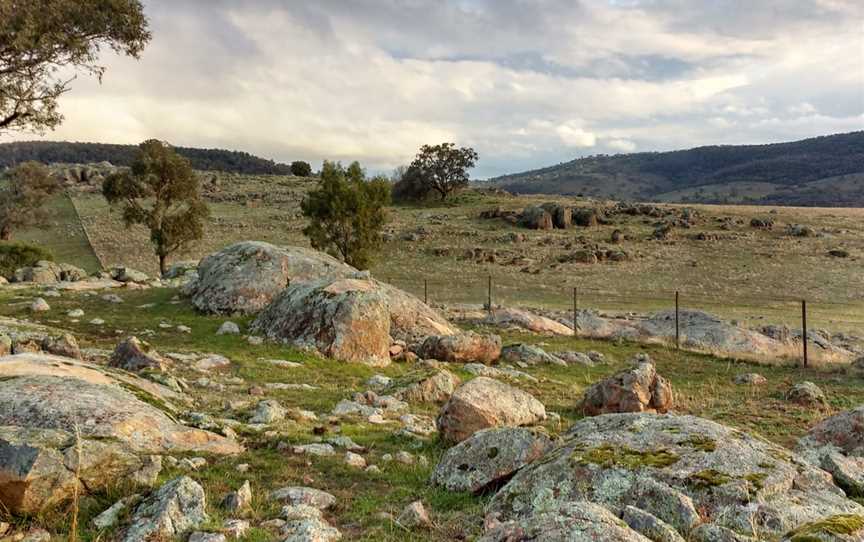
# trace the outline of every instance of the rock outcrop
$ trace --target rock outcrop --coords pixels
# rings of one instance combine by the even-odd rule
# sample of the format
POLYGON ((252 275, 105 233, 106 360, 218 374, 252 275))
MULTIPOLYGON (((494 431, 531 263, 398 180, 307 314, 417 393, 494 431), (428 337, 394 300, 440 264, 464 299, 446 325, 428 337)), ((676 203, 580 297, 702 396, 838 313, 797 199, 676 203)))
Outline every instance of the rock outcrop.
POLYGON ((532 425, 544 420, 546 416, 545 407, 536 398, 517 388, 487 377, 478 377, 459 386, 439 413, 436 424, 441 437, 445 442, 456 443, 461 442, 480 430, 495 427, 512 427, 532 425))
POLYGON ((487 523, 501 522, 509 527, 545 534, 534 539, 557 540, 584 539, 576 535, 596 524, 598 517, 607 517, 606 525, 622 531, 614 538, 588 538, 594 540, 645 540, 651 533, 633 530, 641 525, 667 525, 680 537, 687 540, 750 540, 756 532, 760 540, 775 540, 807 524, 842 515, 862 516, 864 507, 846 497, 825 472, 807 463, 804 459, 780 447, 717 423, 696 417, 629 413, 604 415, 578 420, 563 438, 561 443, 541 460, 522 468, 497 494, 488 507, 487 523), (578 521, 562 523, 574 507, 582 507, 591 502, 593 512, 578 521), (638 511, 625 515, 632 524, 616 522, 593 507, 601 506, 616 516, 632 507, 638 511))
POLYGON ((546 317, 523 310, 514 308, 496 308, 485 318, 485 323, 491 325, 516 328, 525 330, 540 334, 559 335, 568 336, 573 334, 572 328, 546 317))
POLYGON ((14 513, 36 513, 67 499, 75 487, 97 490, 114 480, 148 469, 148 455, 181 452, 204 452, 218 454, 235 454, 244 450, 238 443, 210 432, 183 426, 173 420, 169 413, 176 409, 170 401, 183 399, 167 388, 122 372, 108 372, 96 366, 77 360, 41 354, 21 354, 0 358, 0 504, 14 513), (81 461, 80 478, 74 475, 79 456, 81 461), (76 445, 76 431, 81 443, 76 445))
POLYGON ((665 413, 671 409, 673 402, 673 395, 670 383, 657 373, 653 362, 645 354, 637 357, 633 367, 597 382, 586 391, 580 407, 584 414, 590 416, 609 413, 638 412, 665 413))
POLYGON ((84 280, 88 275, 86 271, 72 265, 68 264, 42 260, 30 267, 24 267, 17 270, 11 278, 11 282, 30 282, 38 284, 51 284, 59 282, 73 282, 84 280))
POLYGON ((825 419, 816 425, 803 437, 797 443, 796 451, 813 465, 822 468, 832 474, 836 483, 853 496, 864 496, 864 404, 854 409, 841 412, 825 419))
POLYGON ((346 277, 356 272, 353 268, 324 253, 300 247, 279 247, 265 242, 243 241, 229 246, 204 258, 199 264, 197 280, 189 284, 186 291, 191 297, 192 304, 200 311, 212 314, 255 314, 271 303, 288 285, 330 278, 346 277))

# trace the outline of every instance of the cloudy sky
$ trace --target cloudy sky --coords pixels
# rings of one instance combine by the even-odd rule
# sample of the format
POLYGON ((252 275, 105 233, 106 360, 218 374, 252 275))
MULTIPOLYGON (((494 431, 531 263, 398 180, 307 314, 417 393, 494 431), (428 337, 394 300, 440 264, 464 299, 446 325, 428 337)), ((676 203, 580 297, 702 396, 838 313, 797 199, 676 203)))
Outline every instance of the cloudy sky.
MULTIPOLYGON (((448 141, 477 148, 481 158, 473 176, 484 177, 548 165, 590 154, 673 149, 709 144, 764 143, 864 129, 864 0, 144 0, 154 39, 139 61, 105 55, 108 71, 102 83, 80 76, 61 103, 67 121, 44 139, 132 143, 155 137, 177 145, 239 149, 280 161, 306 159, 317 167, 322 159, 359 160, 372 171, 388 170, 411 159, 420 144, 448 141)), ((35 139, 34 134, 12 134, 4 139, 35 139)))

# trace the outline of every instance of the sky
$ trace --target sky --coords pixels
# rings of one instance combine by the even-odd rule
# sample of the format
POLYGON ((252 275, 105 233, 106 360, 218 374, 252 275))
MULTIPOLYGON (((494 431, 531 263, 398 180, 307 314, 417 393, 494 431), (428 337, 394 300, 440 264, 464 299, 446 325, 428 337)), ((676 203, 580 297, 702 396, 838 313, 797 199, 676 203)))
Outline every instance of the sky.
POLYGON ((238 149, 283 162, 306 160, 318 168, 322 160, 359 161, 370 171, 381 172, 409 162, 422 144, 448 141, 475 148, 481 157, 471 176, 483 178, 541 167, 593 154, 667 150, 713 144, 769 143, 864 129, 864 0, 143 0, 154 37, 139 61, 106 53, 101 61, 108 69, 102 82, 80 75, 60 103, 66 121, 54 132, 5 134, 1 140, 36 139, 134 143, 155 137, 180 146, 238 149))

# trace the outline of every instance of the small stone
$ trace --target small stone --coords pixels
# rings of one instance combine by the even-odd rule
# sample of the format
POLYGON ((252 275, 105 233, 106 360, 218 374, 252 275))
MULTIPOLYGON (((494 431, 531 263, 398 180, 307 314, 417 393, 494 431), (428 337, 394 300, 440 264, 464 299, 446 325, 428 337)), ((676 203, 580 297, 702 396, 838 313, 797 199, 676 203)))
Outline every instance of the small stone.
POLYGON ((336 454, 335 449, 330 444, 312 443, 303 445, 295 446, 292 449, 293 453, 298 454, 302 454, 318 456, 331 456, 336 454))
POLYGON ((767 383, 767 379, 763 376, 757 373, 744 373, 735 376, 734 383, 741 385, 762 385, 767 383))
POLYGON ((188 542, 226 542, 226 536, 220 533, 200 532, 194 532, 188 537, 188 542))
MULTIPOLYGON (((128 507, 130 503, 136 496, 121 499, 92 519, 92 524, 99 529, 106 529, 112 527, 118 523, 120 514, 128 507)), ((2 529, 0 529, 0 536, 3 535, 2 529)))
POLYGON ((407 465, 412 465, 416 462, 414 457, 411 453, 404 451, 400 451, 395 454, 394 459, 398 462, 407 465))
POLYGON ((220 327, 217 331, 217 335, 235 335, 240 334, 240 330, 239 326, 235 323, 230 321, 225 321, 220 327))
POLYGON ((411 529, 421 527, 427 527, 431 526, 431 520, 426 510, 421 501, 415 501, 405 507, 398 517, 396 522, 406 528, 411 529))
POLYGON ((79 318, 83 317, 85 313, 82 309, 74 309, 67 312, 67 316, 71 318, 79 318))
POLYGON ((275 519, 267 520, 260 523, 259 526, 260 528, 270 530, 278 530, 282 529, 285 525, 287 521, 277 518, 275 519))
POLYGON ((392 383, 392 379, 386 376, 376 374, 371 377, 367 380, 366 385, 370 388, 374 390, 379 390, 383 389, 387 387, 392 383))
POLYGON ((50 310, 50 305, 43 298, 39 297, 39 298, 34 299, 30 306, 30 310, 33 312, 46 312, 50 310))
POLYGON ((106 294, 101 297, 102 300, 110 303, 119 304, 124 302, 124 300, 119 296, 115 294, 106 294))
POLYGON ((250 424, 269 424, 283 420, 286 416, 286 410, 275 400, 264 400, 259 402, 249 421, 250 424))
POLYGON ((236 466, 236 470, 241 473, 244 473, 248 472, 251 467, 249 464, 244 463, 236 466))
POLYGON ((346 464, 352 467, 361 469, 366 467, 366 461, 364 457, 360 455, 353 452, 346 452, 344 460, 346 464))
POLYGON ((259 346, 263 344, 265 340, 261 337, 257 336, 248 336, 247 339, 248 344, 249 344, 253 346, 259 346))
POLYGON ((248 521, 240 519, 229 519, 224 522, 223 527, 224 533, 231 538, 241 538, 246 535, 251 526, 248 521))
POLYGON ((378 474, 381 472, 380 468, 376 465, 370 465, 366 467, 365 472, 371 474, 378 474))
POLYGON ((202 372, 208 372, 210 371, 224 369, 231 366, 231 361, 224 356, 217 354, 211 354, 197 361, 194 366, 195 369, 202 372))
POLYGON ((307 505, 322 510, 333 507, 336 503, 336 498, 332 495, 328 493, 314 488, 298 486, 291 486, 282 488, 271 492, 270 497, 273 500, 284 502, 290 505, 307 505))
POLYGON ((802 405, 823 405, 827 404, 827 399, 824 393, 818 386, 808 380, 794 385, 787 393, 787 400, 802 405))
POLYGON ((94 318, 88 322, 92 325, 100 326, 105 324, 105 320, 98 318, 94 318))
POLYGON ((252 492, 250 483, 247 479, 238 490, 228 493, 223 500, 222 505, 224 508, 230 512, 236 513, 247 509, 251 507, 252 499, 252 492))

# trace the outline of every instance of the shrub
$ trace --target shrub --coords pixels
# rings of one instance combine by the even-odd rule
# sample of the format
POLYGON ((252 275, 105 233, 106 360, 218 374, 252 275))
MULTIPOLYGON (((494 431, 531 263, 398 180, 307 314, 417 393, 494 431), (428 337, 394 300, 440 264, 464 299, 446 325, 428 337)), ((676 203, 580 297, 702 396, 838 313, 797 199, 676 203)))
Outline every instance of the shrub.
POLYGON ((0 242, 0 276, 11 277, 17 269, 28 266, 32 266, 38 261, 43 260, 54 261, 53 253, 41 247, 23 243, 18 243, 0 242))
POLYGON ((300 177, 308 177, 312 175, 312 170, 311 166, 308 162, 302 161, 295 161, 290 164, 290 168, 292 175, 300 177))

